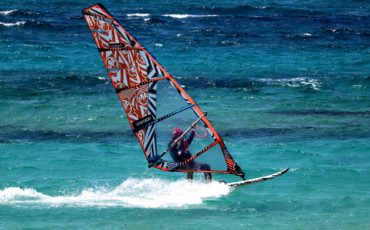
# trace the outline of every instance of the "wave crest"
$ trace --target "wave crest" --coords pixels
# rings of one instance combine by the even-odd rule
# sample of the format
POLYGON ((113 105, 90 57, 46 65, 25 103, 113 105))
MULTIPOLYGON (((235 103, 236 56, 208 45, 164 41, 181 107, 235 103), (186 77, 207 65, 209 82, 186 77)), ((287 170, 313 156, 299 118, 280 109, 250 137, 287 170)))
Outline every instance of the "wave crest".
POLYGON ((131 13, 126 15, 129 17, 147 17, 151 15, 148 13, 131 13))
POLYGON ((319 90, 321 86, 321 84, 319 80, 311 78, 305 77, 298 77, 294 78, 278 79, 267 78, 259 79, 257 80, 265 83, 270 86, 278 86, 296 88, 309 88, 315 90, 319 90))
POLYGON ((178 19, 193 18, 199 18, 212 17, 216 17, 219 15, 201 15, 185 14, 165 14, 161 16, 174 18, 178 19))
POLYGON ((0 11, 0 15, 6 15, 4 16, 8 15, 13 14, 11 13, 18 11, 14 9, 10 10, 8 10, 0 11))
POLYGON ((23 21, 18 21, 14 23, 8 22, 0 22, 0 25, 7 27, 12 27, 25 25, 24 24, 27 22, 23 21))
POLYGON ((5 16, 37 16, 41 14, 40 12, 35 12, 27 10, 22 10, 12 9, 10 10, 4 10, 0 11, 0 15, 5 16))

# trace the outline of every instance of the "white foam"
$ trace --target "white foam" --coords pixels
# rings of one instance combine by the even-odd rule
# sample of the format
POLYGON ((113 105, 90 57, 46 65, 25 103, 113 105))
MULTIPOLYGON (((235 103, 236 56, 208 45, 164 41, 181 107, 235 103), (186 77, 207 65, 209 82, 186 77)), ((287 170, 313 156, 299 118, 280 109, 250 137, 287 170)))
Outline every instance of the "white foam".
POLYGON ((197 18, 212 17, 216 17, 219 15, 200 15, 184 14, 165 14, 162 16, 166 17, 177 18, 177 19, 192 18, 197 18))
POLYGON ((11 23, 0 22, 0 25, 8 27, 20 26, 25 24, 27 22, 23 21, 17 21, 19 22, 11 23))
POLYGON ((1 204, 11 202, 15 200, 20 201, 35 200, 44 199, 49 197, 45 195, 36 191, 36 190, 28 188, 22 189, 18 187, 11 187, 9 188, 5 188, 4 190, 0 190, 0 202, 1 204))
POLYGON ((306 87, 310 88, 314 90, 319 90, 321 86, 321 84, 319 80, 306 77, 298 77, 294 78, 289 78, 279 79, 267 78, 257 79, 255 80, 265 82, 269 85, 276 86, 280 86, 296 88, 302 88, 306 87))
POLYGON ((147 17, 151 15, 147 13, 133 13, 131 14, 127 14, 128 17, 147 17))
POLYGON ((18 10, 12 9, 14 10, 10 10, 0 11, 0 15, 8 15, 18 10))
POLYGON ((227 185, 217 182, 208 183, 196 181, 190 182, 186 180, 171 181, 159 179, 132 179, 128 179, 118 186, 112 189, 106 188, 84 189, 80 194, 74 195, 51 196, 38 192, 34 189, 28 188, 10 187, 0 191, 0 204, 32 205, 37 204, 41 204, 51 206, 117 206, 147 208, 176 208, 202 204, 205 200, 214 199, 227 195, 231 190, 227 185))

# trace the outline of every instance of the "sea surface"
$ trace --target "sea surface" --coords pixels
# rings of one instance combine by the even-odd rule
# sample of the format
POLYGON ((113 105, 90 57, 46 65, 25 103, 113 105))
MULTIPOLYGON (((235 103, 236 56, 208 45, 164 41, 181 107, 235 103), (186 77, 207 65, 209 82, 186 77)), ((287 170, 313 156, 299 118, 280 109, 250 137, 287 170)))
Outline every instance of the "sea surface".
POLYGON ((124 112, 110 83, 90 32, 81 14, 81 10, 97 2, 91 1, 53 0, 24 0, 20 1, 2 0, 0 6, 0 229, 279 229, 370 229, 370 2, 366 0, 309 1, 271 0, 255 1, 217 0, 189 1, 101 1, 130 33, 134 35, 180 83, 208 115, 213 124, 224 139, 233 157, 246 172, 248 178, 261 176, 289 167, 290 171, 285 175, 270 181, 234 189, 229 188, 217 180, 238 181, 236 176, 215 176, 215 181, 207 185, 199 174, 193 183, 187 182, 182 173, 168 173, 153 169, 145 173, 147 164, 139 145, 129 128, 124 112))

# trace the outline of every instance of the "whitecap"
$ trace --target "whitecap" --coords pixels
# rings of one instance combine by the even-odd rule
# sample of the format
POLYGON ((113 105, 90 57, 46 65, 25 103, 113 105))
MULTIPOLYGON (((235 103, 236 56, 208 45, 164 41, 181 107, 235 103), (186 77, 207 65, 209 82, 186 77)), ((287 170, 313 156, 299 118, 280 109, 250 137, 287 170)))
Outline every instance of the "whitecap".
POLYGON ((167 17, 169 17, 178 19, 191 18, 197 18, 212 17, 216 17, 219 15, 200 15, 184 14, 165 14, 162 16, 167 17))
POLYGON ((319 80, 311 78, 305 77, 297 77, 295 78, 288 78, 278 79, 268 78, 256 79, 256 81, 266 82, 265 83, 271 86, 279 86, 295 88, 310 88, 314 90, 319 90, 321 86, 321 82, 319 80))
POLYGON ((5 188, 4 190, 0 190, 0 204, 3 204, 8 203, 13 201, 17 201, 21 202, 23 201, 28 202, 28 201, 44 199, 48 198, 49 196, 42 194, 31 188, 24 188, 24 189, 17 187, 11 187, 9 188, 5 188))
POLYGON ((128 17, 148 17, 151 15, 147 13, 130 13, 132 14, 127 14, 128 17))
POLYGON ((12 10, 10 10, 0 11, 0 15, 6 15, 13 14, 11 13, 18 11, 14 9, 12 10))
POLYGON ((14 23, 0 22, 0 25, 7 27, 12 27, 25 25, 24 24, 27 22, 23 21, 18 21, 14 23))

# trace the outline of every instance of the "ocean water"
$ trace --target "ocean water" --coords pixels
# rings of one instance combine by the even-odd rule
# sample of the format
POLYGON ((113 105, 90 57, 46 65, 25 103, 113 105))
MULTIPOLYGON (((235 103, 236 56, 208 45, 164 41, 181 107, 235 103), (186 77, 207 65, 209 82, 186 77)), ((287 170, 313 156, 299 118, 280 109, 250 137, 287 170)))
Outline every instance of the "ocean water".
POLYGON ((0 11, 0 229, 276 229, 370 229, 370 1, 275 1, 271 0, 257 1, 106 1, 102 2, 129 32, 133 34, 182 85, 208 115, 217 130, 224 138, 231 153, 250 178, 268 174, 290 166, 290 170, 286 175, 263 183, 232 189, 216 181, 220 180, 237 181, 237 176, 215 176, 215 181, 207 185, 199 174, 193 183, 187 182, 182 173, 167 173, 152 169, 145 173, 146 162, 139 146, 128 126, 125 115, 110 83, 88 28, 81 15, 81 10, 97 2, 64 0, 42 1, 27 0, 19 1, 2 0, 0 11))

